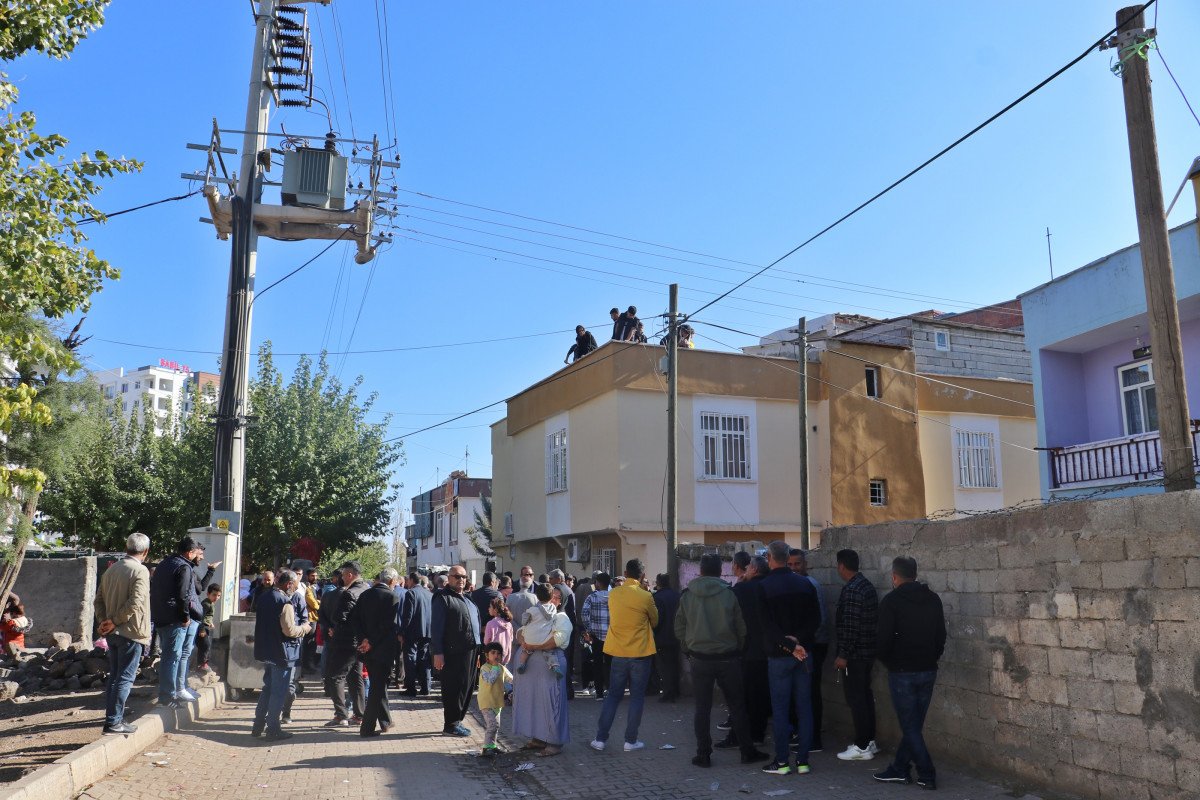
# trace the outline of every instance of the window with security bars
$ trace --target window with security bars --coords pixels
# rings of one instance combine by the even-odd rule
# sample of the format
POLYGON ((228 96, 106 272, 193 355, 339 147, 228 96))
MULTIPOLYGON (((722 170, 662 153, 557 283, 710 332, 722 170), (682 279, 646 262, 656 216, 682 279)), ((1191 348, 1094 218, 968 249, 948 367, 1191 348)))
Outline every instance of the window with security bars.
POLYGON ((610 576, 616 575, 617 552, 615 548, 602 548, 597 551, 593 564, 595 571, 604 572, 610 576))
POLYGON ((701 433, 703 441, 704 477, 718 479, 751 480, 751 473, 748 437, 750 422, 747 416, 703 412, 700 416, 701 433))
POLYGON ((871 479, 869 485, 869 501, 871 506, 886 506, 888 502, 887 483, 886 479, 871 479))
POLYGON ((995 441, 993 433, 957 430, 955 434, 956 456, 958 472, 958 485, 962 488, 998 488, 999 482, 995 467, 995 441))
POLYGON ((567 429, 562 429, 548 435, 546 439, 546 494, 567 491, 568 487, 567 456, 567 429))

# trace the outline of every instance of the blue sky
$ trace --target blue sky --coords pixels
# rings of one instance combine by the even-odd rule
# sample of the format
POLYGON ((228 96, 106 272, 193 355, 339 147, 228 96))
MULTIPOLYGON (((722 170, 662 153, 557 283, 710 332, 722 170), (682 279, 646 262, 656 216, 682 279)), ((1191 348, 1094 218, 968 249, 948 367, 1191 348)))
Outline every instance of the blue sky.
MULTIPOLYGON (((1112 26, 1117 3, 1057 2, 1033 9, 990 0, 953 4, 729 2, 412 3, 335 0, 335 9, 311 6, 318 95, 329 103, 341 135, 395 137, 402 166, 393 182, 401 191, 396 242, 370 266, 354 265, 350 245, 339 245, 255 304, 253 343, 271 339, 279 353, 384 349, 461 343, 465 346, 333 357, 346 381, 361 373, 397 436, 518 392, 559 368, 579 322, 606 338, 609 307, 636 304, 647 321, 667 308, 667 283, 679 281, 685 313, 784 253, 946 145, 1071 59, 1112 26), (497 212, 509 212, 598 231, 591 234, 497 212)), ((1121 90, 1107 52, 1094 54, 931 168, 700 317, 757 334, 833 310, 887 316, 934 307, 951 311, 1010 298, 1048 279, 1045 228, 1050 227, 1058 275, 1137 240, 1121 90)), ((183 145, 206 141, 214 116, 225 129, 242 127, 253 26, 249 4, 232 0, 195 5, 122 0, 110 9, 107 24, 64 63, 29 57, 7 67, 42 129, 69 136, 72 151, 99 148, 145 161, 145 171, 109 183, 96 205, 114 211, 189 191, 179 174, 202 168, 202 156, 183 145)), ((202 197, 118 217, 93 232, 92 245, 124 273, 97 296, 84 330, 94 337, 84 349, 92 370, 155 363, 162 357, 214 370, 221 342, 229 250, 199 218, 208 212, 202 197)), ((396 472, 405 501, 469 459, 471 475, 490 476, 489 424, 502 416, 502 406, 406 440, 407 463, 396 472)), ((1151 55, 1159 146, 1168 198, 1200 150, 1200 130, 1156 55, 1151 55)), ((1157 13, 1162 54, 1195 106, 1200 100, 1200 5, 1164 0, 1157 13)), ((263 241, 258 264, 260 289, 318 252, 324 244, 263 241)), ((328 127, 324 114, 288 109, 273 115, 272 129, 321 138, 328 127)), ((700 328, 725 345, 749 345, 751 337, 700 328)), ((1189 192, 1170 218, 1177 225, 1196 213, 1189 192)))

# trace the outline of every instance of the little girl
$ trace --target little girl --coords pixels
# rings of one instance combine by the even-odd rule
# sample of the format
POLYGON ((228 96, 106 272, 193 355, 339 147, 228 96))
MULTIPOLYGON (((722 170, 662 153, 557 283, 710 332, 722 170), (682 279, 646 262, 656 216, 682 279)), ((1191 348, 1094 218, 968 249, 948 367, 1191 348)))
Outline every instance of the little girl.
MULTIPOLYGON (((559 612, 551 600, 551 588, 546 584, 538 584, 535 594, 539 602, 524 613, 521 627, 518 633, 518 644, 543 645, 552 638, 555 630, 555 618, 559 612)), ((559 677, 563 677, 557 659, 552 651, 542 650, 536 652, 545 665, 559 677)), ((529 650, 522 646, 522 656, 516 670, 518 674, 525 674, 531 654, 529 650)))
POLYGON ((4 654, 13 657, 25 649, 25 634, 32 626, 31 622, 25 615, 24 605, 16 598, 10 597, 0 621, 0 640, 4 654))
POLYGON ((485 645, 494 642, 500 643, 502 647, 502 654, 501 663, 506 665, 510 663, 513 637, 513 629, 511 624, 512 614, 507 607, 504 598, 498 597, 493 599, 489 607, 490 620, 485 627, 483 639, 485 645))
POLYGON ((477 700, 485 721, 485 735, 482 756, 496 756, 499 751, 495 742, 499 730, 500 718, 504 705, 505 686, 513 681, 513 676, 501 661, 504 649, 500 642, 491 642, 484 645, 483 654, 486 660, 480 669, 477 700))

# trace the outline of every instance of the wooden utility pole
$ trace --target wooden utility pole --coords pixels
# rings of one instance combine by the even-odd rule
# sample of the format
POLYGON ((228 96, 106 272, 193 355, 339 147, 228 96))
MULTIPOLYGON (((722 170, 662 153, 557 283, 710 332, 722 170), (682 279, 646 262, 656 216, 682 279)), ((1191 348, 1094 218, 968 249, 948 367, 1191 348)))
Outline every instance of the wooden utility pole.
POLYGON ((678 499, 677 495, 678 479, 678 333, 679 324, 678 303, 678 284, 670 284, 667 349, 668 367, 668 424, 666 510, 667 518, 666 543, 667 551, 667 573, 672 587, 679 588, 678 567, 678 499))
POLYGON ((1145 30, 1142 6, 1123 8, 1115 15, 1119 34, 1108 43, 1118 48, 1125 105, 1135 204, 1147 305, 1165 486, 1167 492, 1192 489, 1196 486, 1189 426, 1189 418, 1178 312, 1156 140, 1150 81, 1145 48, 1155 32, 1145 30))
POLYGON ((807 375, 807 346, 806 317, 801 317, 798 322, 797 337, 799 385, 798 397, 799 413, 799 471, 801 548, 807 551, 810 547, 810 506, 808 464, 809 460, 809 427, 807 409, 808 398, 807 375))

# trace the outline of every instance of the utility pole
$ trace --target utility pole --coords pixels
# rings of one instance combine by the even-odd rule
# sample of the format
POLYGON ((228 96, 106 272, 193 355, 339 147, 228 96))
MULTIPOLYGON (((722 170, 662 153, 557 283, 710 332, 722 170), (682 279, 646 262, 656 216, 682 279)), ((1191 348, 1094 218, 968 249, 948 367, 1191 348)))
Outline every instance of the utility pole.
POLYGON ((1145 50, 1156 32, 1145 30, 1141 5, 1118 10, 1116 18, 1119 33, 1105 45, 1118 48, 1124 97, 1135 203, 1149 324, 1165 490, 1169 492, 1191 489, 1196 487, 1177 303, 1157 148, 1150 81, 1145 50))
POLYGON ((276 0, 261 0, 258 6, 250 73, 241 162, 233 207, 231 260, 221 366, 222 377, 217 409, 210 522, 215 525, 222 519, 230 534, 237 537, 236 560, 226 566, 225 575, 238 579, 241 566, 242 515, 244 500, 245 433, 249 371, 249 348, 258 238, 253 219, 253 210, 261 192, 259 173, 260 153, 266 149, 271 95, 266 86, 266 64, 276 0))
POLYGON ((667 549, 667 572, 672 587, 678 588, 678 493, 678 339, 679 317, 678 310, 678 284, 671 284, 669 291, 669 307, 667 348, 668 370, 668 417, 666 510, 667 518, 666 543, 667 549))
POLYGON ((807 377, 807 346, 806 317, 800 317, 798 323, 797 336, 799 387, 798 395, 799 415, 799 469, 801 546, 806 552, 810 547, 810 506, 808 464, 809 460, 809 427, 807 409, 808 396, 807 377))

